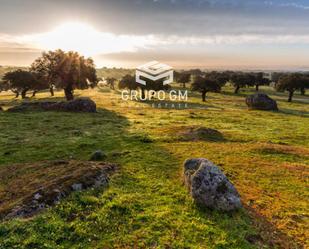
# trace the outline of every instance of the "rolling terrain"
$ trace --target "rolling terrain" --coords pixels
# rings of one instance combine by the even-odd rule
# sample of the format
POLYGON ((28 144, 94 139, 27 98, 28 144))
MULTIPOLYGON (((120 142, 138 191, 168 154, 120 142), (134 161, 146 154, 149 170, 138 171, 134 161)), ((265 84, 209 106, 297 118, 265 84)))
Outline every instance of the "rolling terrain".
MULTIPOLYGON (((211 93, 204 104, 197 93, 189 92, 188 108, 154 108, 155 100, 146 103, 121 100, 119 91, 106 88, 80 91, 76 91, 77 96, 87 96, 96 102, 98 110, 95 114, 43 112, 10 113, 0 111, 0 168, 5 169, 16 163, 34 163, 39 161, 61 159, 87 160, 95 150, 102 149, 107 155, 106 161, 120 165, 120 169, 111 179, 109 187, 75 192, 55 206, 29 219, 17 219, 1 222, 0 227, 0 248, 272 248, 302 248, 308 246, 308 216, 309 114, 308 97, 296 95, 293 103, 286 103, 286 94, 275 92, 268 87, 262 87, 261 91, 265 92, 278 101, 279 112, 248 111, 244 99, 254 89, 245 89, 238 95, 233 94, 231 87, 225 87, 222 93, 211 93), (184 160, 193 157, 206 157, 219 166, 238 189, 244 205, 244 210, 229 214, 204 209, 195 205, 182 182, 182 165, 184 160), (181 139, 181 132, 188 127, 209 127, 222 132, 224 139, 217 141, 200 139, 185 141, 181 139)), ((0 96, 0 106, 6 109, 19 103, 10 92, 2 92, 0 96)), ((40 93, 29 101, 49 99, 63 99, 63 92, 59 90, 53 98, 46 93, 40 93)), ((0 182, 0 196, 6 187, 0 182)), ((22 179, 18 183, 20 188, 24 187, 22 179)), ((27 178, 25 173, 25 182, 36 180, 27 178)))

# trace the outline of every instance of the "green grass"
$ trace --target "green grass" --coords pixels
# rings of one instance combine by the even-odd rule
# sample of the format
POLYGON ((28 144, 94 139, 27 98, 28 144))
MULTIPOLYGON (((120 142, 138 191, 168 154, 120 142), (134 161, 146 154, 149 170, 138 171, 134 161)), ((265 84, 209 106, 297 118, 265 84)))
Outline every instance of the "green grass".
MULTIPOLYGON (((84 96, 89 96, 96 101, 99 112, 95 114, 83 114, 44 112, 14 113, 0 112, 0 167, 9 167, 13 163, 33 162, 58 158, 88 160, 93 151, 101 149, 107 153, 108 161, 118 163, 121 167, 117 174, 112 178, 108 189, 98 189, 74 193, 56 206, 37 216, 27 220, 17 219, 0 223, 0 248, 255 248, 281 246, 300 248, 308 239, 308 183, 309 145, 308 97, 295 96, 298 100, 294 103, 287 103, 283 94, 274 93, 268 88, 262 88, 278 101, 280 112, 247 111, 243 96, 251 92, 248 88, 236 97, 227 86, 223 94, 210 94, 206 103, 202 103, 198 94, 190 92, 189 105, 192 109, 168 109, 152 108, 150 103, 130 102, 125 104, 117 91, 100 91, 96 90, 77 92, 84 96), (182 183, 182 162, 189 157, 206 157, 219 165, 239 190, 246 208, 233 214, 227 214, 196 207, 182 183), (221 141, 180 141, 174 132, 184 126, 203 126, 216 129, 223 133, 225 139, 221 141), (249 238, 256 238, 253 243, 249 238)), ((13 105, 12 96, 2 94, 0 98, 0 104, 13 105)), ((38 98, 46 98, 47 94, 38 94, 38 98)), ((63 92, 58 92, 56 97, 61 97, 63 92)))

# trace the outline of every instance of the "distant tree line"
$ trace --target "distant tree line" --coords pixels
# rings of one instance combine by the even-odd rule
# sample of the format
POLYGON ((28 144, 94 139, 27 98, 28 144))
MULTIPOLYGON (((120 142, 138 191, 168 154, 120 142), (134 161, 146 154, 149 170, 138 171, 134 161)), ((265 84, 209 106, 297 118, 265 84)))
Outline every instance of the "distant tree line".
MULTIPOLYGON (((196 91, 201 93, 202 101, 206 101, 206 96, 208 92, 220 92, 223 86, 228 83, 234 87, 234 93, 238 94, 241 88, 254 87, 256 91, 259 91, 259 87, 265 85, 269 85, 273 83, 277 91, 288 91, 289 95, 288 102, 292 101, 292 98, 295 91, 300 91, 302 95, 305 95, 305 91, 309 88, 309 74, 301 73, 273 73, 271 79, 266 78, 263 72, 243 72, 227 71, 219 72, 215 71, 209 72, 204 72, 199 69, 192 69, 194 70, 178 71, 174 73, 175 82, 180 84, 181 88, 186 88, 187 84, 191 83, 191 90, 196 91)), ((146 90, 166 90, 171 86, 163 86, 163 84, 159 82, 152 82, 146 79, 143 79, 147 82, 146 86, 141 85, 136 83, 134 75, 130 74, 126 74, 119 82, 119 88, 122 89, 126 88, 130 90, 135 90, 140 89, 143 97, 146 90)))
POLYGON ((234 88, 234 93, 238 95, 240 88, 251 87, 255 87, 255 91, 259 91, 259 87, 263 85, 270 85, 270 83, 273 83, 277 91, 287 91, 289 94, 288 101, 291 102, 294 92, 299 90, 302 95, 305 95, 305 91, 309 88, 309 73, 282 73, 276 72, 272 74, 271 80, 265 77, 264 72, 239 72, 229 71, 219 72, 215 71, 209 72, 203 72, 199 70, 191 70, 191 72, 186 71, 175 73, 176 82, 181 84, 184 88, 186 83, 192 82, 191 87, 193 91, 197 91, 201 92, 202 96, 202 100, 205 101, 207 92, 220 92, 222 87, 229 82, 234 88))
MULTIPOLYGON (((33 97, 39 91, 48 89, 53 97, 55 89, 63 89, 67 100, 74 99, 74 89, 84 89, 96 86, 99 80, 92 58, 85 58, 76 52, 65 52, 61 50, 45 52, 31 64, 30 69, 19 69, 5 73, 0 84, 0 91, 9 90, 15 93, 16 97, 20 96, 24 99, 30 90, 33 97)), ((193 91, 200 92, 202 100, 206 102, 206 96, 208 92, 220 92, 225 83, 233 86, 235 94, 238 94, 241 88, 254 87, 257 92, 260 86, 273 84, 277 91, 288 91, 288 101, 292 101, 293 95, 298 90, 303 96, 309 87, 309 73, 290 73, 276 72, 272 73, 271 80, 267 78, 263 72, 217 71, 206 72, 199 69, 176 71, 174 74, 175 83, 180 84, 180 87, 185 88, 189 85, 193 91)), ((137 84, 135 78, 133 70, 127 69, 113 69, 101 68, 99 73, 108 77, 103 77, 107 85, 114 90, 117 80, 119 89, 140 90, 143 96, 145 96, 145 91, 154 90, 168 90, 171 85, 163 85, 163 80, 154 82, 147 79, 143 79, 148 83, 145 85, 137 84)))

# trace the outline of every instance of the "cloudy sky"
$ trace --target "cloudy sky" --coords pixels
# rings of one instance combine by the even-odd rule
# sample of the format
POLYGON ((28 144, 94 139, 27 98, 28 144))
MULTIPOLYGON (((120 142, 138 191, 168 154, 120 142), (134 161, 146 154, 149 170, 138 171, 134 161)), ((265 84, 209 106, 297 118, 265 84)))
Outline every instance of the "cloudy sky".
POLYGON ((274 0, 270 1, 254 0, 86 0, 0 0, 0 65, 29 65, 42 51, 60 48, 67 50, 76 50, 86 55, 94 58, 97 66, 135 67, 142 63, 153 60, 158 60, 179 68, 187 68, 250 69, 309 69, 309 0, 274 0))

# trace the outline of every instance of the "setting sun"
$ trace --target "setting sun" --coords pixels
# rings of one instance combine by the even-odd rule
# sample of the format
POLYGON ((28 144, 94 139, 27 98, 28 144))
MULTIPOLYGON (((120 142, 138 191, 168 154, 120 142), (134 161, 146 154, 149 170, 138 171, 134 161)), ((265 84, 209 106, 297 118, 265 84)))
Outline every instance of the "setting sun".
POLYGON ((60 48, 64 50, 74 50, 80 52, 84 54, 90 55, 99 51, 104 45, 105 48, 106 44, 101 44, 101 34, 97 31, 91 26, 87 24, 75 22, 66 23, 61 25, 62 26, 57 27, 52 31, 48 33, 41 35, 41 39, 38 40, 41 46, 47 49, 54 50, 52 49, 60 48))
POLYGON ((61 25, 49 32, 38 34, 36 34, 24 37, 26 40, 34 44, 38 48, 46 50, 54 50, 59 48, 66 51, 73 50, 81 53, 87 56, 92 56, 98 54, 102 54, 122 51, 131 52, 135 51, 137 47, 141 47, 145 45, 147 41, 144 37, 130 36, 124 36, 126 35, 119 36, 109 33, 100 32, 90 25, 85 23, 77 22, 69 22, 61 25))

